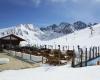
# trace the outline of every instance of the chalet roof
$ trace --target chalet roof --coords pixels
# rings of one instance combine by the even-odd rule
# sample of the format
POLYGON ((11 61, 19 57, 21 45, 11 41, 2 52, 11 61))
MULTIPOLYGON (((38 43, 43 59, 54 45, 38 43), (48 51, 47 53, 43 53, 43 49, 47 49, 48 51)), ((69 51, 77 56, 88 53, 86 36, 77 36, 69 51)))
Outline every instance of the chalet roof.
POLYGON ((12 34, 8 35, 7 35, 0 38, 0 40, 10 40, 10 36, 12 41, 13 40, 26 41, 24 39, 16 35, 12 34))

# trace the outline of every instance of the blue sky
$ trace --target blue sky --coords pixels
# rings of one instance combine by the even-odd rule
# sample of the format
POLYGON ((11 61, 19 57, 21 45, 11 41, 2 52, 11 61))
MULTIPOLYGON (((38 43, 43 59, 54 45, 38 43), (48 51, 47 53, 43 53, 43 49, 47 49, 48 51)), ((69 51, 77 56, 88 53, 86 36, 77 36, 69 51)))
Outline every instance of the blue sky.
POLYGON ((35 24, 41 26, 43 26, 55 23, 58 24, 61 22, 68 22, 72 23, 79 20, 89 23, 87 22, 100 22, 100 0, 0 0, 0 26, 2 27, 6 27, 15 25, 23 23, 23 24, 26 23, 30 23, 35 24))

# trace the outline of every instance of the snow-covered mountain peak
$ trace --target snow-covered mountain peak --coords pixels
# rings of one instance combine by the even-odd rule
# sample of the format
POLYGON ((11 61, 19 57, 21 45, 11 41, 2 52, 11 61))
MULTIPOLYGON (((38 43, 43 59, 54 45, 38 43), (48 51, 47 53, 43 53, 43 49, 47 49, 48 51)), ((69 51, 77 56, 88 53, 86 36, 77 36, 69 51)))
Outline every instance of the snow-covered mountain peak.
POLYGON ((32 24, 20 24, 15 27, 20 28, 25 29, 25 28, 31 31, 35 31, 40 29, 36 26, 32 24))

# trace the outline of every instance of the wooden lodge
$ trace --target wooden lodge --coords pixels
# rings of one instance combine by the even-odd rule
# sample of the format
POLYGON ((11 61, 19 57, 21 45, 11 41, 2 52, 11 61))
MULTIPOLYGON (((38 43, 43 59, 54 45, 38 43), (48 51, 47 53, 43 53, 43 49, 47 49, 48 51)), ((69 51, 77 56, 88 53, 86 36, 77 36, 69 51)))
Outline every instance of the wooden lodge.
POLYGON ((21 41, 25 41, 25 40, 18 36, 13 34, 9 34, 11 35, 4 36, 0 38, 0 44, 1 50, 3 48, 7 48, 5 49, 10 48, 15 48, 13 47, 18 46, 21 41))

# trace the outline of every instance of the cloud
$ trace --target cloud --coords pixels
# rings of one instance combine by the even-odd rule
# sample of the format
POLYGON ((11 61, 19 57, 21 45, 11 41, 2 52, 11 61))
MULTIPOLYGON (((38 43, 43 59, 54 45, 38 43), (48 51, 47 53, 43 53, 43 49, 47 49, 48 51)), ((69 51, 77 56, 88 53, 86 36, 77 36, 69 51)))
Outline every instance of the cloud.
POLYGON ((41 0, 9 0, 7 1, 15 5, 24 6, 39 6, 39 5, 41 2, 41 0))
POLYGON ((50 1, 55 3, 56 1, 56 3, 59 2, 66 2, 68 0, 52 0, 50 1))
POLYGON ((32 6, 36 6, 36 7, 40 6, 41 3, 46 4, 47 4, 51 5, 56 3, 57 5, 57 3, 66 5, 67 4, 71 3, 75 4, 79 3, 77 4, 84 4, 89 2, 89 6, 91 3, 98 4, 100 1, 100 0, 7 0, 10 2, 17 5, 27 6, 25 5, 30 6, 31 5, 32 6))
MULTIPOLYGON (((50 1, 54 3, 56 2, 57 3, 63 3, 67 2, 78 3, 88 3, 86 2, 91 3, 99 3, 100 1, 100 0, 48 0, 46 1, 50 1)), ((43 0, 41 0, 41 1, 42 1, 43 0)))
POLYGON ((51 1, 53 3, 63 3, 70 2, 75 3, 79 3, 89 1, 87 0, 48 0, 46 1, 51 1))
POLYGON ((38 7, 40 5, 41 1, 41 0, 31 0, 33 4, 36 4, 34 5, 38 7))
POLYGON ((100 0, 94 0, 92 1, 99 2, 100 2, 100 0))

